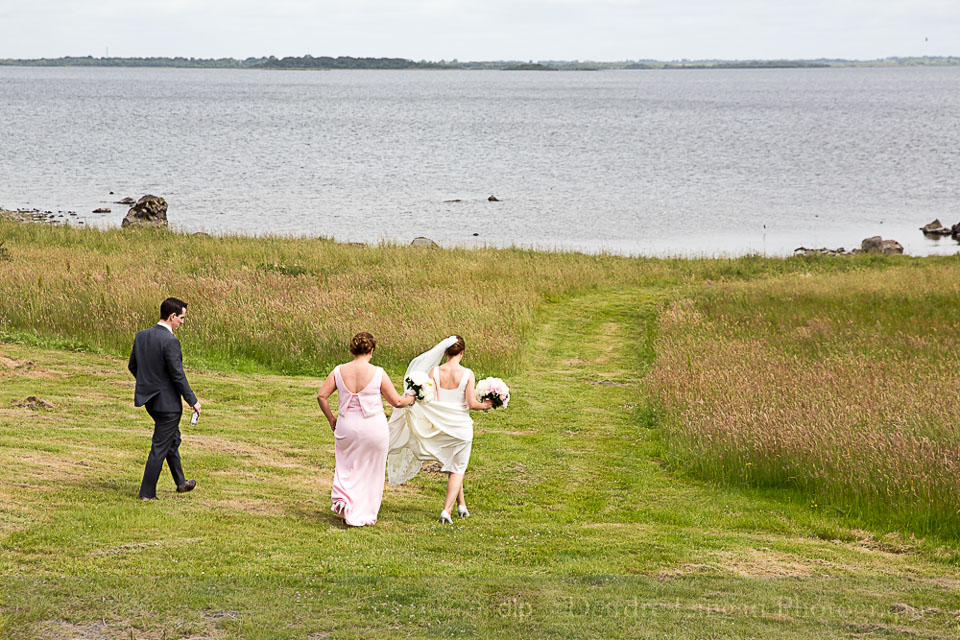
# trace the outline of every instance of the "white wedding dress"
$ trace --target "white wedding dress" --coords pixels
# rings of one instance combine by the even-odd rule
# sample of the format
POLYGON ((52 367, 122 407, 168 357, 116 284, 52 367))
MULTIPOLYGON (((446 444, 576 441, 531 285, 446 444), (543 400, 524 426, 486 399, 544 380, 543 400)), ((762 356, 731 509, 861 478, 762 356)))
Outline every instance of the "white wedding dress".
POLYGON ((443 472, 464 473, 468 465, 473 440, 473 424, 465 398, 465 388, 470 376, 470 370, 466 370, 457 389, 442 389, 439 384, 439 376, 436 370, 445 350, 457 341, 454 336, 443 341, 411 362, 403 378, 407 378, 413 370, 431 374, 438 393, 432 402, 418 403, 408 408, 395 409, 389 422, 389 451, 387 459, 387 475, 390 486, 401 484, 418 474, 422 461, 436 461, 441 463, 443 472))

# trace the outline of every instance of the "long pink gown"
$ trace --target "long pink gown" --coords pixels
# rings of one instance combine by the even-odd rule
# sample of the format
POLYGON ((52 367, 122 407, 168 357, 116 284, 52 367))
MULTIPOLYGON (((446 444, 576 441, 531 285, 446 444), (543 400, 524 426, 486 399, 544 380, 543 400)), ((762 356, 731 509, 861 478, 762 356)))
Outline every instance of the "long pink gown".
POLYGON ((386 458, 389 444, 389 431, 382 404, 380 388, 383 371, 379 366, 370 382, 359 392, 353 393, 344 385, 339 366, 333 369, 338 392, 338 416, 334 434, 336 463, 331 495, 333 504, 332 509, 336 512, 338 504, 344 504, 343 515, 347 524, 353 526, 375 525, 384 490, 386 458))

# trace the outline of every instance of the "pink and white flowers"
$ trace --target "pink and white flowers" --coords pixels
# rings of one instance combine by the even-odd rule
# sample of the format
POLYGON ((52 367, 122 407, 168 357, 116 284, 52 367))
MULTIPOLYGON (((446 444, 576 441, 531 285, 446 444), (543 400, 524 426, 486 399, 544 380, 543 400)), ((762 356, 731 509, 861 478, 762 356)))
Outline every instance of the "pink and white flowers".
POLYGON ((501 378, 489 377, 478 382, 476 386, 476 396, 478 401, 482 402, 488 399, 492 401, 493 408, 506 407, 510 399, 510 392, 508 387, 501 378))

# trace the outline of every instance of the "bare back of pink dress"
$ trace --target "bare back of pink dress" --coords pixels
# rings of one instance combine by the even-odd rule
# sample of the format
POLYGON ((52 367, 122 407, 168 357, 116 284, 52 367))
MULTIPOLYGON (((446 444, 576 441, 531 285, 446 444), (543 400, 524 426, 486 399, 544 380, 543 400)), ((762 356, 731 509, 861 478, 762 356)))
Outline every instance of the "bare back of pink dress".
POLYGON ((383 408, 380 389, 383 372, 382 368, 377 367, 372 379, 365 387, 354 394, 344 384, 339 365, 334 371, 338 394, 338 417, 334 433, 335 441, 336 466, 331 495, 334 511, 342 504, 345 522, 352 526, 362 526, 376 523, 384 489, 386 459, 389 443, 389 432, 383 408))

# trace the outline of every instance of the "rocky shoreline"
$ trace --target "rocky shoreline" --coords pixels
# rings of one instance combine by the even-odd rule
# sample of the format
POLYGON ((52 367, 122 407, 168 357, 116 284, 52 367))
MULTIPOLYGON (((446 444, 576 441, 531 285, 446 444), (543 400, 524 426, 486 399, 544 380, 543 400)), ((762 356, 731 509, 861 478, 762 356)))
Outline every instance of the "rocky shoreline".
MULTIPOLYGON (((113 203, 130 206, 126 215, 121 221, 121 227, 125 228, 132 225, 141 226, 167 227, 167 202, 162 198, 151 195, 145 195, 138 200, 128 197, 123 198, 113 203)), ((0 206, 0 219, 43 224, 55 224, 74 223, 81 225, 87 224, 76 211, 58 211, 34 209, 5 209, 0 206)), ((95 214, 107 214, 113 211, 108 207, 99 207, 91 211, 95 214)))
POLYGON ((896 255, 904 253, 904 247, 898 242, 891 239, 884 240, 881 236, 873 236, 863 240, 860 247, 848 251, 843 247, 835 249, 825 248, 809 248, 801 246, 794 250, 794 254, 806 255, 810 254, 829 255, 835 256, 840 255, 851 255, 859 253, 872 253, 886 255, 896 255))
POLYGON ((83 220, 79 220, 79 214, 74 211, 42 211, 38 209, 21 209, 7 210, 0 207, 0 219, 43 224, 59 224, 74 221, 78 224, 85 224, 83 220))
MULTIPOLYGON (((167 204, 164 198, 148 194, 136 200, 127 196, 113 203, 131 207, 121 221, 121 228, 145 226, 168 229, 167 204)), ((823 247, 818 248, 801 246, 794 249, 794 255, 823 255, 836 256, 869 253, 888 255, 904 254, 904 247, 895 240, 872 236, 863 240, 858 248, 848 250, 844 247, 835 248, 823 247)), ((50 224, 86 224, 76 211, 57 211, 33 209, 5 209, 0 206, 0 220, 9 220, 25 223, 50 224)), ((960 222, 949 227, 943 224, 937 219, 919 228, 925 237, 934 238, 949 236, 960 242, 960 222)), ((410 244, 416 247, 436 248, 441 246, 427 237, 417 236, 410 244)), ((111 208, 99 207, 91 211, 96 214, 104 214, 111 213, 111 208)), ((501 200, 494 195, 490 195, 487 200, 494 203, 501 200)), ((461 203, 461 199, 444 200, 444 203, 461 203)))

